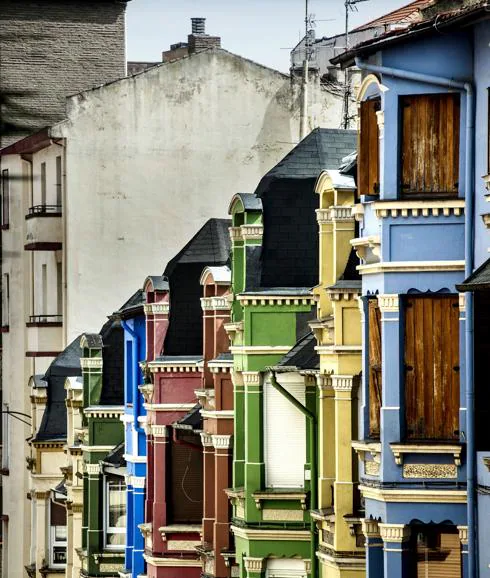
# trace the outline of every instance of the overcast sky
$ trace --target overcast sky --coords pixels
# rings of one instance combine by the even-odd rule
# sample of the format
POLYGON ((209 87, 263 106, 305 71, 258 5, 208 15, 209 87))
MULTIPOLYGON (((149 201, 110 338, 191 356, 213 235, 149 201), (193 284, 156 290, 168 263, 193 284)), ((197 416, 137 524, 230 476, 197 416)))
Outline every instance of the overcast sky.
MULTIPOLYGON (((206 17, 206 33, 221 36, 223 48, 271 67, 287 72, 289 67, 289 49, 295 45, 304 31, 305 0, 132 0, 127 6, 127 60, 160 61, 162 50, 168 49, 170 44, 185 41, 190 30, 190 17, 206 17)), ((316 16, 316 37, 334 35, 343 32, 345 15, 344 0, 309 0, 309 12, 316 16)), ((358 11, 351 14, 352 28, 406 4, 410 0, 368 0, 357 5, 358 11)))

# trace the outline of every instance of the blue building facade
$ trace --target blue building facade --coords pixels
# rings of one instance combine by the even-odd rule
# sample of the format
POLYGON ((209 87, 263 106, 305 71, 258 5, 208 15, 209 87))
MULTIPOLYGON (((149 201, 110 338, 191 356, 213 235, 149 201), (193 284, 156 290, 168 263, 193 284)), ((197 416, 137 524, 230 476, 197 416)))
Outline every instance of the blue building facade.
POLYGON ((347 67, 355 63, 365 74, 359 91, 360 127, 358 186, 360 203, 355 209, 360 235, 352 242, 361 258, 363 331, 363 365, 359 439, 352 444, 360 459, 360 487, 365 511, 363 525, 366 541, 367 577, 403 578, 440 576, 471 577, 488 574, 490 484, 488 456, 488 394, 484 390, 484 365, 490 353, 490 298, 483 293, 490 288, 490 263, 471 275, 487 256, 486 199, 489 165, 489 92, 488 47, 490 43, 490 15, 480 2, 465 11, 460 10, 363 44, 337 58, 347 67))
POLYGON ((146 419, 146 411, 143 405, 144 400, 139 388, 144 382, 140 366, 140 362, 146 358, 146 330, 144 308, 144 294, 143 290, 138 290, 123 306, 116 314, 120 319, 124 333, 124 398, 125 458, 127 465, 127 500, 126 504, 127 526, 125 558, 125 577, 130 578, 135 578, 145 573, 144 548, 144 539, 138 526, 144 523, 145 513, 146 448, 146 439, 144 427, 146 419))

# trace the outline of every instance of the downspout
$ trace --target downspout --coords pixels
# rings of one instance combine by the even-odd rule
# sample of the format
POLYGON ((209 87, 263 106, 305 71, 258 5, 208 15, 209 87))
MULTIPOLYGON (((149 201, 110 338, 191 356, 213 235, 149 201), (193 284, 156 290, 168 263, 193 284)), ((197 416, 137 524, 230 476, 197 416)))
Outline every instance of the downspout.
MULTIPOLYGON (((276 372, 274 368, 269 367, 265 369, 271 372, 271 385, 280 393, 307 418, 308 422, 310 453, 310 508, 313 509, 317 503, 317 460, 316 427, 316 416, 304 406, 277 381, 276 376, 276 372)), ((316 555, 317 545, 317 540, 316 523, 310 515, 311 550, 311 578, 317 578, 318 574, 318 567, 316 555)))
MULTIPOLYGON (((465 167, 465 276, 468 277, 473 271, 474 213, 474 132, 475 96, 472 83, 457 81, 452 79, 393 68, 369 64, 356 57, 355 64, 359 69, 378 74, 429 84, 451 88, 466 92, 466 129, 465 144, 466 148, 465 167)), ((477 528, 475 490, 474 387, 474 365, 473 352, 474 346, 473 323, 473 293, 466 293, 465 350, 466 414, 467 474, 467 513, 468 535, 468 566, 469 578, 476 578, 479 574, 477 564, 477 543, 476 536, 477 528)))
MULTIPOLYGON (((139 425, 138 418, 140 402, 139 401, 138 378, 137 367, 138 367, 136 362, 135 364, 133 359, 132 370, 133 384, 132 382, 133 390, 133 424, 135 429, 138 433, 145 434, 144 429, 139 425)), ((133 340, 135 351, 136 349, 136 355, 139 350, 139 341, 140 339, 136 332, 127 324, 125 320, 120 319, 123 329, 129 333, 133 340)))

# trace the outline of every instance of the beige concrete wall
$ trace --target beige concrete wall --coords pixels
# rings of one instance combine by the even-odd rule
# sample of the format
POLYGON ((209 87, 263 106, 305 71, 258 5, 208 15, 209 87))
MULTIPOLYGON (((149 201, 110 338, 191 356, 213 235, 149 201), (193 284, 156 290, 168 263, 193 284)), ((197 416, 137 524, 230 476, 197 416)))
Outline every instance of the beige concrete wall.
MULTIPOLYGON (((54 128, 53 134, 67 138, 66 258, 67 262, 67 343, 83 331, 97 331, 108 313, 122 304, 149 274, 162 273, 166 263, 210 217, 226 217, 230 196, 239 191, 253 191, 262 176, 298 142, 300 96, 297 88, 292 89, 289 77, 222 50, 211 50, 150 69, 144 73, 73 97, 68 103, 68 120, 54 128)), ((312 112, 312 125, 335 126, 339 120, 331 118, 328 101, 323 102, 312 86, 317 105, 312 112)))

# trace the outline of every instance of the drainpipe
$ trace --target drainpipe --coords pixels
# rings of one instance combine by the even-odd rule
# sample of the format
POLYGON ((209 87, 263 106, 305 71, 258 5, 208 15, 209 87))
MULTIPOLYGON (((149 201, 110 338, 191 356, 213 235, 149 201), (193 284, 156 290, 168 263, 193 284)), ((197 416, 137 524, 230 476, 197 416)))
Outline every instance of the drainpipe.
MULTIPOLYGON (((135 359, 133 361, 132 373, 133 381, 133 421, 135 430, 139 433, 144 434, 144 429, 139 425, 138 418, 139 408, 140 404, 139 400, 138 379, 137 365, 138 364, 134 363, 135 359)), ((129 326, 125 320, 120 319, 123 329, 128 332, 133 340, 134 346, 137 354, 139 350, 139 337, 133 329, 129 326)))
MULTIPOLYGON (((466 133, 465 140, 466 146, 465 169, 465 276, 468 277, 473 271, 474 215, 474 130, 475 96, 472 83, 457 81, 452 79, 393 68, 369 64, 356 57, 354 62, 358 68, 372 73, 455 89, 466 92, 466 133)), ((465 351, 466 407, 467 411, 466 426, 467 461, 467 513, 468 535, 468 562, 469 578, 476 578, 479 574, 477 564, 477 542, 476 538, 477 528, 475 488, 474 379, 474 365, 473 352, 474 346, 473 323, 473 293, 466 293, 465 351)))
MULTIPOLYGON (((316 429, 316 416, 304 406, 277 381, 276 376, 276 369, 268 367, 266 368, 271 374, 271 385, 302 413, 304 414, 308 421, 310 452, 310 508, 313 508, 317 503, 317 464, 316 429)), ((318 574, 316 553, 317 545, 317 534, 315 521, 310 517, 311 547, 311 578, 317 578, 318 574)), ((287 368, 281 367, 282 372, 287 368)))

